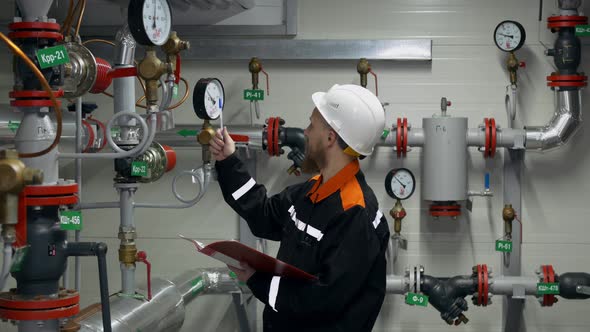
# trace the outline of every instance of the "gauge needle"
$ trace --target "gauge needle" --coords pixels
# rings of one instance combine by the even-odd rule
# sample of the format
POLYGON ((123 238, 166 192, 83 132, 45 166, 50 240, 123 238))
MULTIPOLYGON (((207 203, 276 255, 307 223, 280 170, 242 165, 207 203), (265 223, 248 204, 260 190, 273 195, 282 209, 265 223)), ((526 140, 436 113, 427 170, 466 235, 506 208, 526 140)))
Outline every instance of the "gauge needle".
POLYGON ((405 186, 397 177, 394 177, 395 180, 401 184, 404 189, 406 188, 406 184, 405 186))
POLYGON ((515 36, 500 33, 500 35, 511 38, 513 39, 514 37, 515 36))
POLYGON ((153 27, 154 30, 156 27, 156 5, 155 0, 154 0, 154 4, 153 2, 154 8, 153 23, 152 27, 153 27))
POLYGON ((216 104, 216 101, 215 100, 207 90, 207 94, 209 97, 210 101, 214 104, 216 104))

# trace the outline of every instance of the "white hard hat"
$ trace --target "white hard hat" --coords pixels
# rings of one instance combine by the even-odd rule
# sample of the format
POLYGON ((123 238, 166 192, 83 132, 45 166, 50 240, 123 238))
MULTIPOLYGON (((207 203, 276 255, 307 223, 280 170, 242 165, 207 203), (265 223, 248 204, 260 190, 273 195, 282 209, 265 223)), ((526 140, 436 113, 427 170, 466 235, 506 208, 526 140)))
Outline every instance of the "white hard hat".
POLYGON ((378 98, 370 91, 360 86, 352 84, 340 85, 336 84, 326 92, 317 92, 312 95, 312 100, 322 116, 326 121, 337 133, 347 145, 357 153, 366 156, 370 155, 373 151, 373 147, 378 141, 382 135, 385 125, 385 116, 383 107, 378 98))

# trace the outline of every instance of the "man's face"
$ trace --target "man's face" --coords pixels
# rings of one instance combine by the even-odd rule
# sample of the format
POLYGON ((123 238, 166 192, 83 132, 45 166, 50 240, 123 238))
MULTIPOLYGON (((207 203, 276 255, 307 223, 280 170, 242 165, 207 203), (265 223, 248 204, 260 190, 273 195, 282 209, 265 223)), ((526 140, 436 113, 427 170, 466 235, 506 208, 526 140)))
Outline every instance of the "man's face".
POLYGON ((324 165, 326 160, 325 145, 331 130, 317 109, 314 109, 310 118, 310 125, 305 129, 304 133, 306 140, 306 145, 305 158, 302 165, 302 170, 307 173, 313 173, 318 172, 320 168, 324 165))

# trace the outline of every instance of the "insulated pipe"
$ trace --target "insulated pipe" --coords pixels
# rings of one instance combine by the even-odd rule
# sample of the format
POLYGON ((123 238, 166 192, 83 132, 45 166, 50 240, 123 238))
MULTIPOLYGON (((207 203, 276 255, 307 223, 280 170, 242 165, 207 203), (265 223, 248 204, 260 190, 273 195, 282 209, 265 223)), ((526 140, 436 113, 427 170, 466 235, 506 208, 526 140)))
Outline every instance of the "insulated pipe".
MULTIPOLYGON (((169 130, 156 133, 155 140, 161 144, 176 147, 201 147, 196 138, 196 135, 181 135, 181 133, 188 131, 200 131, 201 125, 191 125, 181 124, 175 126, 174 130, 169 130)), ((247 143, 248 147, 254 149, 262 150, 263 142, 263 126, 259 125, 249 126, 251 125, 236 125, 232 126, 226 126, 230 134, 246 136, 250 139, 247 143)))
POLYGON ((2 268, 0 272, 0 292, 2 292, 3 291, 7 281, 10 274, 10 270, 12 262, 12 243, 10 242, 5 242, 4 244, 3 255, 3 261, 2 268))
POLYGON ((541 127, 525 127, 526 135, 526 148, 531 150, 544 151, 558 147, 566 143, 578 129, 582 121, 581 114, 581 97, 580 90, 561 90, 556 92, 556 109, 554 114, 548 125, 541 127))
MULTIPOLYGON (((171 280, 158 278, 152 280, 152 289, 153 295, 152 300, 148 302, 129 297, 115 296, 111 297, 111 312, 113 332, 135 332, 139 330, 152 332, 165 331, 176 331, 180 329, 185 319, 185 307, 201 294, 228 294, 234 292, 249 292, 249 288, 240 286, 237 280, 229 277, 229 271, 226 267, 216 269, 199 269, 187 271, 171 280)), ((102 323, 99 312, 94 313, 77 322, 81 325, 80 331, 89 332, 95 332, 102 331, 102 323)))

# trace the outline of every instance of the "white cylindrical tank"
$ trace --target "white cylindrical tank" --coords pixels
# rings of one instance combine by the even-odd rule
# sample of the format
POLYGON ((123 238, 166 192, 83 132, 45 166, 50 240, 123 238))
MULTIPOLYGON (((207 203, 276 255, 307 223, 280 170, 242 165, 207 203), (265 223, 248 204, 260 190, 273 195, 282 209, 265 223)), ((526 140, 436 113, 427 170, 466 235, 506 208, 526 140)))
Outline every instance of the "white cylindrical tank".
POLYGON ((424 156, 424 166, 423 195, 423 199, 431 201, 459 201, 467 199, 467 127, 468 123, 467 118, 442 116, 442 117, 423 118, 424 142, 423 150, 424 156))

